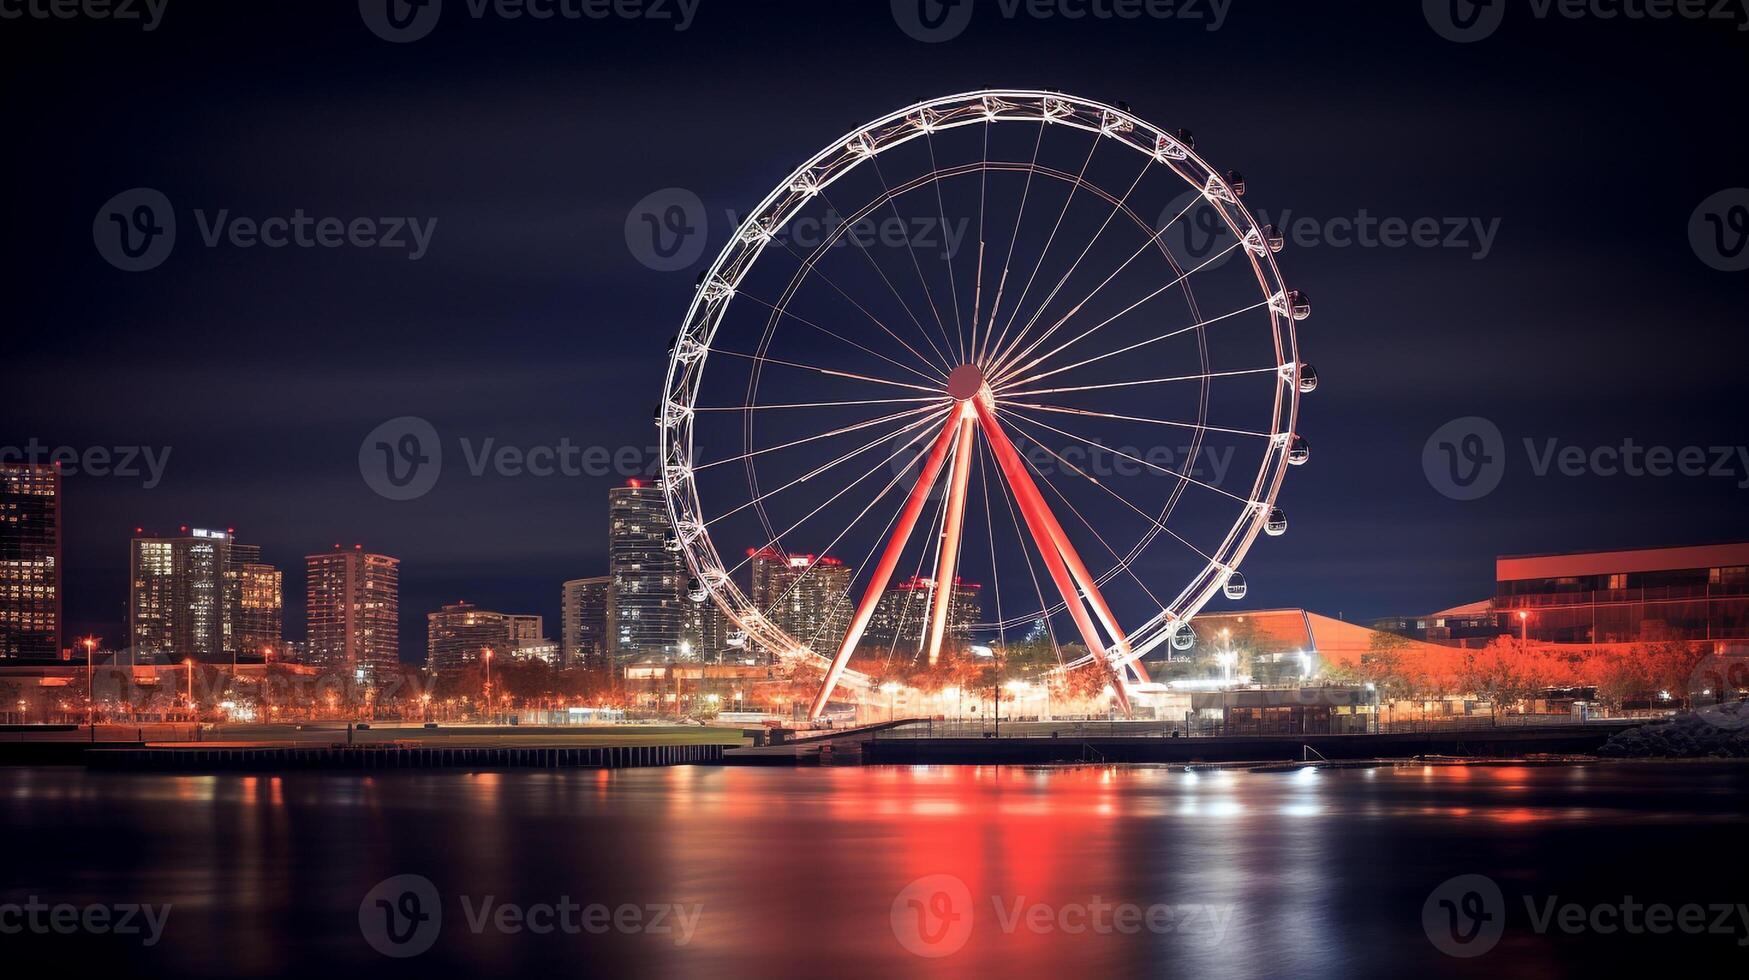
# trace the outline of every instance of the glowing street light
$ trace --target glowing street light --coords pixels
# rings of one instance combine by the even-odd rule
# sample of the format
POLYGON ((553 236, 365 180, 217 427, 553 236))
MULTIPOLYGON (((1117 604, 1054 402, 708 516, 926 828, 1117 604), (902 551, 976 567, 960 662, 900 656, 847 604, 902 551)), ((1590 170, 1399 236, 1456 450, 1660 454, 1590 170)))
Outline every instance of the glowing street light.
POLYGON ((1235 651, 1227 650, 1217 654, 1217 661, 1223 669, 1224 681, 1229 684, 1233 681, 1233 671, 1238 659, 1235 651))
POLYGON ((1517 614, 1521 627, 1521 644, 1527 643, 1527 635, 1529 612, 1521 609, 1517 614))
POLYGON ((94 708, 94 651, 98 639, 94 636, 87 636, 81 640, 81 645, 85 647, 87 658, 88 692, 87 704, 88 724, 94 741, 95 735, 94 708))
POLYGON ((491 709, 491 662, 493 655, 492 649, 488 647, 483 650, 482 658, 485 666, 485 676, 483 694, 488 714, 491 709))
POLYGON ((880 685, 880 690, 888 695, 889 703, 889 721, 894 720, 896 713, 896 693, 901 689, 901 685, 895 682, 889 681, 880 685))

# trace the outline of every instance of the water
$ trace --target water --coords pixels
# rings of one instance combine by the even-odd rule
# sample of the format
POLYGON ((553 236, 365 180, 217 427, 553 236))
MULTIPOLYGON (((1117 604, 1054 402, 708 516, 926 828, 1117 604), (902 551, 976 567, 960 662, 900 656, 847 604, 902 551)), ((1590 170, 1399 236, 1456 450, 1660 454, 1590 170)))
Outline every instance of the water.
MULTIPOLYGON (((1743 850, 1749 767, 1722 763, 1190 773, 1164 768, 680 768, 628 771, 177 776, 110 774, 55 768, 0 769, 0 804, 7 832, 0 904, 170 903, 159 943, 105 933, 11 932, 19 913, 0 910, 0 954, 11 968, 40 962, 73 976, 263 976, 616 975, 632 977, 1111 976, 1555 976, 1749 962, 1749 923, 1732 918, 1734 934, 1537 933, 1525 904, 1658 904, 1749 902, 1743 850), (404 873, 426 876, 437 890, 442 922, 393 921, 415 943, 435 936, 429 952, 402 960, 379 955, 361 932, 360 904, 376 883, 404 873), (1501 888, 1502 907, 1451 895, 1464 930, 1479 923, 1468 912, 1503 912, 1500 940, 1481 960, 1450 958, 1431 943, 1421 913, 1435 887, 1457 874, 1484 874, 1501 888), (578 905, 635 906, 637 930, 531 935, 469 923, 483 903, 556 904, 563 895, 578 905)), ((397 884, 363 919, 383 943, 391 912, 412 911, 397 884)))

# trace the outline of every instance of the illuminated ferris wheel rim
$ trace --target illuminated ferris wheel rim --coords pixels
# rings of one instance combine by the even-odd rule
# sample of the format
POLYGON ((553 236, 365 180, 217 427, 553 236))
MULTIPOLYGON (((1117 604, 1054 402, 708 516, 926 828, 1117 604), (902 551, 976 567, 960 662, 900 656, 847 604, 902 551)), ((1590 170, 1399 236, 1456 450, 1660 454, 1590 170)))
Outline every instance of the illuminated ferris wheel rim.
MULTIPOLYGON (((707 355, 738 288, 765 249, 803 207, 857 167, 917 138, 961 127, 1013 122, 1078 129, 1125 146, 1170 169, 1214 209, 1235 237, 1234 250, 1246 258, 1264 299, 1276 348, 1277 384, 1267 447, 1244 509, 1202 569, 1172 600, 1128 636, 1126 648, 1107 659, 1116 668, 1133 663, 1182 630, 1223 585, 1243 579, 1235 571, 1260 533, 1278 533, 1275 503, 1288 466, 1305 458, 1290 458, 1300 393, 1315 383, 1309 369, 1299 361, 1294 322, 1309 312, 1298 293, 1287 290, 1273 256, 1280 239, 1258 225, 1239 199, 1244 185, 1206 164, 1183 136, 1154 126, 1122 107, 1044 90, 992 88, 920 102, 850 130, 793 171, 749 215, 703 276, 672 349, 658 418, 664 462, 663 487, 679 546, 701 587, 752 641, 783 656, 833 664, 833 659, 788 634, 755 607, 741 591, 712 542, 692 471, 694 410, 707 355)), ((1091 651, 1060 669, 1074 669, 1097 659, 1091 651)), ((923 418, 922 435, 947 412, 923 418)), ((843 680, 864 680, 838 663, 843 680)), ((924 177, 941 180, 940 171, 924 177)))

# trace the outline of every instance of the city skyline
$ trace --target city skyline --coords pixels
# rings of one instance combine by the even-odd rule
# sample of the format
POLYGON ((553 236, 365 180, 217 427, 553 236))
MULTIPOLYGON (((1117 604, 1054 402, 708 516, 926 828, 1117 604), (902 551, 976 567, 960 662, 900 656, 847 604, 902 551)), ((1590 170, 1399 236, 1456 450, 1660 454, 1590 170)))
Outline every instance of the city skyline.
MULTIPOLYGON (((547 635, 545 614, 499 612, 465 599, 442 602, 436 610, 405 610, 405 616, 424 616, 427 626, 404 643, 400 597, 401 559, 335 543, 329 551, 304 556, 305 615, 300 621, 285 618, 285 570, 265 560, 260 545, 243 541, 234 527, 219 531, 182 524, 174 535, 157 535, 134 527, 130 548, 129 613, 112 637, 93 633, 103 651, 130 651, 145 662, 283 661, 319 664, 336 654, 310 649, 310 623, 316 621, 322 647, 381 649, 381 641, 349 640, 345 614, 328 611, 343 603, 331 596, 374 588, 375 577, 386 577, 393 606, 398 663, 430 665, 440 622, 444 624, 445 670, 471 663, 447 632, 491 634, 506 656, 526 645, 557 643, 564 666, 575 665, 566 646, 574 617, 565 594, 571 586, 598 587, 612 607, 613 575, 590 576, 561 582, 557 640, 547 635), (451 614, 468 619, 465 630, 450 625, 451 614)), ((633 479, 619 486, 623 519, 649 524, 627 528, 633 587, 651 583, 665 592, 657 607, 673 609, 672 656, 678 659, 720 659, 741 648, 729 642, 730 625, 714 603, 691 601, 686 595, 687 574, 667 542, 671 535, 657 483, 633 479), (637 575, 636 562, 655 558, 653 574, 637 575)), ((766 548, 764 559, 752 561, 747 572, 749 591, 767 605, 784 600, 772 619, 799 636, 824 638, 845 625, 855 569, 830 556, 783 555, 766 548)), ((956 590, 953 631, 962 637, 979 607, 956 590)), ((894 583, 888 593, 901 600, 931 585, 927 577, 894 583)), ((614 661, 621 665, 665 648, 666 644, 633 644, 614 661)), ((897 608, 885 603, 876 621, 896 634, 901 620, 897 608)), ((68 642, 41 655, 51 660, 74 650, 68 642)), ((610 491, 604 512, 612 523, 614 494, 610 491)), ((55 509, 61 505, 59 488, 47 496, 55 509)), ((604 607, 600 629, 605 643, 607 622, 604 607)), ((380 655, 367 651, 366 663, 380 655)))
MULTIPOLYGON (((69 146, 89 167, 74 174, 18 158, 21 223, 48 236, 11 254, 23 270, 16 303, 21 322, 55 325, 19 355, 15 446, 71 447, 83 471, 67 478, 67 635, 112 634, 121 623, 125 557, 113 543, 134 526, 236 526, 284 568, 288 595, 300 595, 300 549, 363 539, 408 561, 408 609, 463 595, 495 608, 530 600, 553 622, 559 611, 551 583, 606 567, 606 535, 590 503, 625 475, 655 476, 649 409, 698 267, 658 272, 627 250, 624 224, 642 197, 677 186, 703 201, 707 255, 798 153, 914 96, 1011 80, 1002 55, 1031 25, 988 17, 953 43, 956 59, 913 58, 918 76, 896 90, 845 76, 837 57, 806 51, 817 80, 786 112, 707 112, 686 84, 639 82, 623 31, 521 31, 515 65, 469 59, 485 34, 445 29, 419 42, 406 97, 371 101, 406 123, 404 139, 308 123, 292 53, 240 53, 227 39, 266 23, 294 49, 320 44, 339 72, 315 81, 323 98, 358 97, 341 79, 376 67, 385 47, 347 9, 294 18, 279 12, 236 13, 222 25, 192 17, 163 42, 254 78, 265 121, 226 131, 201 124, 204 95, 186 78, 156 72, 162 54, 116 34, 43 33, 13 68, 42 73, 45 100, 14 115, 20 141, 69 146), (360 201, 441 219, 429 254, 416 263, 388 254, 204 247, 192 213, 345 215, 360 201), (497 94, 542 92, 580 57, 604 69, 590 91, 678 124, 671 132, 559 107, 559 117, 594 121, 553 132, 520 116, 467 116, 518 145, 546 147, 533 174, 484 154, 442 95, 454 83, 497 94), (54 120, 73 112, 85 44, 146 82, 121 94, 118 139, 155 148, 166 130, 192 133, 191 168, 107 159, 97 133, 68 136, 54 120), (162 267, 130 276, 93 251, 91 219, 108 197, 136 186, 159 187, 181 212, 185 239, 162 267), (358 475, 357 452, 375 426, 403 415, 428 419, 445 445, 443 477, 418 501, 385 500, 358 475), (470 464, 508 446, 525 452, 565 441, 631 459, 634 472, 562 477, 475 475, 470 464), (264 398, 215 404, 203 394, 219 363, 234 356, 253 364, 264 398), (134 380, 162 323, 184 324, 184 354, 155 365, 155 397, 139 399, 134 380), (137 478, 85 474, 91 449, 134 447, 137 478), (592 149, 613 141, 649 145, 633 165, 592 149), (362 145, 385 162, 381 170, 342 166, 362 145), (297 152, 261 158, 260 140, 283 136, 297 152), (495 324, 496 356, 477 355, 482 324, 495 324), (316 303, 313 281, 330 281, 343 303, 316 303), (81 278, 69 289, 44 262, 81 278), (427 526, 452 529, 442 546, 427 526)), ((1271 220, 1312 244, 1289 243, 1296 276, 1319 297, 1314 350, 1328 383, 1307 424, 1320 458, 1283 500, 1297 526, 1250 576, 1256 591, 1362 620, 1434 608, 1487 580, 1497 554, 1700 543, 1749 537, 1735 479, 1571 477, 1536 464, 1553 447, 1736 445, 1728 411, 1741 349, 1732 275, 1705 266, 1687 245, 1686 220, 1709 195, 1738 184, 1743 135, 1692 102, 1652 107, 1637 74, 1601 74, 1578 100, 1561 65, 1532 57, 1554 24, 1528 24, 1468 46, 1443 41, 1412 5, 1371 17, 1291 9, 1242 15, 1223 32, 1075 28, 1097 43, 1063 45, 1045 83, 1113 100, 1185 127, 1248 177, 1271 220), (1594 184, 1645 189, 1620 215, 1585 234, 1537 181, 1477 181, 1474 171, 1546 173, 1551 186, 1604 165, 1594 137, 1627 116, 1652 144, 1681 146, 1675 168, 1610 157, 1594 184), (1379 37, 1370 65, 1340 62, 1313 88, 1269 87, 1271 124, 1255 125, 1256 96, 1214 84, 1222 67, 1332 31, 1354 45, 1379 37), (1427 484, 1421 451, 1440 425, 1468 416, 1491 419, 1509 456, 1504 480, 1485 500, 1457 503, 1427 484), (1489 249, 1386 245, 1375 240, 1379 221, 1500 219, 1489 249), (1391 98, 1348 110, 1378 71, 1393 79, 1391 98), (1647 346, 1638 323, 1656 314, 1676 340, 1647 346), (1516 55, 1516 75, 1500 76, 1486 66, 1516 55), (1153 69, 1168 50, 1183 79, 1153 69), (1574 323, 1596 342, 1574 346, 1574 323)), ((1569 24, 1587 51, 1705 93, 1730 89, 1730 34, 1677 22, 1643 27, 1693 42, 1687 57, 1647 50, 1632 29, 1569 24)), ((924 53, 879 6, 809 12, 873 64, 924 53)), ((726 47, 675 37, 689 54, 722 65, 726 47)), ((710 37, 741 37, 733 18, 720 14, 710 37)))
MULTIPOLYGON (((129 549, 136 576, 128 605, 138 611, 123 621, 114 638, 89 633, 105 651, 143 653, 131 639, 143 620, 148 631, 142 659, 164 661, 172 648, 203 663, 258 662, 265 656, 289 662, 319 663, 308 650, 309 616, 296 640, 285 627, 283 570, 263 559, 261 546, 239 540, 235 527, 220 531, 182 525, 175 536, 152 535, 137 526, 129 549), (189 595, 207 595, 211 601, 192 602, 189 595)), ((771 620, 806 642, 841 633, 856 589, 855 567, 831 556, 748 548, 747 590, 761 608, 783 599, 771 620)), ((635 517, 656 522, 634 534, 633 554, 641 558, 661 552, 654 577, 677 603, 673 649, 658 655, 677 660, 725 660, 738 649, 727 639, 731 628, 715 603, 686 601, 687 575, 665 543, 670 531, 661 508, 651 509, 661 492, 657 482, 632 479, 621 485, 621 498, 646 502, 635 517)), ((428 621, 412 640, 413 655, 396 639, 397 663, 430 666, 437 619, 451 611, 489 615, 507 656, 524 646, 559 666, 588 666, 588 660, 573 660, 567 645, 574 616, 566 595, 572 586, 594 587, 611 608, 612 574, 560 581, 558 637, 548 636, 545 614, 496 612, 465 599, 441 603, 437 609, 405 611, 428 621)), ((1479 583, 1487 597, 1442 608, 1365 620, 1373 628, 1438 642, 1497 636, 1536 615, 1538 639, 1548 639, 1551 622, 1526 609, 1503 578, 1497 595, 1479 583)), ((1708 595, 1704 558, 1742 556, 1749 543, 1720 541, 1624 549, 1494 556, 1498 567, 1592 567, 1600 555, 1645 554, 1653 563, 1631 577, 1636 591, 1701 577, 1701 596, 1708 595)), ((870 624, 871 637, 905 638, 924 627, 923 614, 935 589, 931 578, 919 575, 888 584, 870 624)), ((949 633, 965 639, 969 622, 983 622, 982 585, 956 579, 949 633)), ((368 558, 391 570, 392 594, 399 596, 400 560, 336 544, 331 551, 305 557, 309 569, 341 561, 349 565, 368 558)), ((1712 592, 1730 597, 1746 587, 1741 566, 1717 567, 1710 570, 1712 592)), ((61 487, 40 480, 26 488, 37 498, 47 496, 58 534, 61 487)), ((1627 590, 1628 573, 1594 577, 1593 589, 1627 590)), ((623 651, 614 661, 619 667, 658 652, 657 647, 623 651)), ((1009 643, 1036 641, 1037 625, 1032 630, 1008 629, 1009 643)), ((16 487, 25 487, 32 474, 16 465, 8 470, 16 487)), ((76 652, 68 638, 50 659, 76 652)), ((603 607, 599 629, 605 643, 608 619, 603 607)), ((15 519, 7 544, 21 540, 15 519)), ((397 600, 394 619, 399 637, 402 613, 397 600)), ((491 591, 491 582, 480 582, 474 591, 491 591)), ((1246 611, 1210 610, 1217 617, 1246 611)), ((1681 594, 1663 601, 1679 608, 1681 594)), ((22 608, 15 600, 7 606, 14 615, 22 608)), ((1571 625, 1561 636, 1575 643, 1571 625)), ((605 509, 611 518, 613 493, 605 509)))

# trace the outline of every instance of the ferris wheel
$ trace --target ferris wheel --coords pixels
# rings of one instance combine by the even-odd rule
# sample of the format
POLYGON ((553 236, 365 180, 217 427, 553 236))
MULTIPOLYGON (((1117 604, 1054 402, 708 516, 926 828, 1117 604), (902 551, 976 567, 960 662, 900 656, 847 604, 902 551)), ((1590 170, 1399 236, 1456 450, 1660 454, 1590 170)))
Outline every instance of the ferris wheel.
POLYGON ((1218 594, 1237 600, 1248 590, 1238 566, 1258 537, 1287 530, 1277 499, 1287 469, 1310 455, 1296 428, 1300 396, 1316 388, 1316 372, 1300 360, 1294 325, 1310 313, 1306 295, 1285 286, 1275 260, 1283 238, 1252 220, 1238 173, 1217 171, 1196 152, 1189 132, 1159 129, 1120 105, 1039 90, 984 90, 921 102, 853 129, 801 164, 750 212, 703 276, 672 348, 658 420, 674 550, 685 555, 693 600, 715 603, 732 623, 732 642, 824 669, 810 715, 818 718, 838 687, 865 685, 871 663, 935 661, 957 647, 1047 643, 1059 670, 1103 671, 1122 710, 1148 678, 1141 659, 1164 642, 1181 651, 1195 643, 1191 619, 1218 594), (777 555, 790 571, 777 585, 752 586, 756 564, 777 555))

